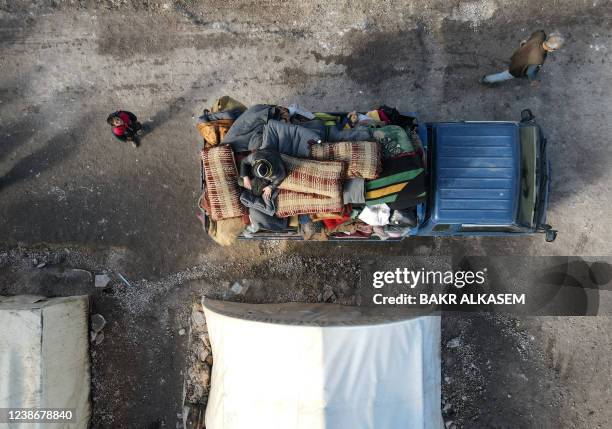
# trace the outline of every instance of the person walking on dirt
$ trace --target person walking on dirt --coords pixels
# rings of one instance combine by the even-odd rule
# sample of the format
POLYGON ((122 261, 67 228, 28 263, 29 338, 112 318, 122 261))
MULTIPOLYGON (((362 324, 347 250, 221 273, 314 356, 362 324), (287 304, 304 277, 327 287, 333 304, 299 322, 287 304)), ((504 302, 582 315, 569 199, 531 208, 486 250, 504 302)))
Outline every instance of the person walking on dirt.
POLYGON ((564 40, 562 36, 554 33, 547 36, 544 31, 540 30, 533 33, 528 40, 522 41, 519 48, 513 54, 510 61, 509 69, 502 72, 483 76, 479 82, 489 84, 497 83, 515 78, 520 78, 527 77, 533 86, 539 86, 539 81, 537 78, 539 72, 546 59, 548 53, 553 52, 560 48, 563 44, 564 40))
POLYGON ((118 140, 131 142, 133 147, 136 148, 139 146, 139 139, 138 132, 142 129, 142 125, 138 120, 135 114, 128 111, 119 110, 109 115, 106 122, 112 127, 112 133, 118 140))

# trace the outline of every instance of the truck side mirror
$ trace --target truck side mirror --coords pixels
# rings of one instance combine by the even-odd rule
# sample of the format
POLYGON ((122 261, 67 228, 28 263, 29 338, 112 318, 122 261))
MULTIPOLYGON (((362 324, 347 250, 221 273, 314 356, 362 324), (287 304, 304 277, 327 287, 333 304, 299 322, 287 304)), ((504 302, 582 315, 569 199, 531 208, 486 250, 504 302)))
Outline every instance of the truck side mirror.
POLYGON ((535 117, 530 109, 525 109, 521 111, 521 123, 529 122, 535 119, 535 117))
POLYGON ((547 229, 545 233, 545 238, 546 242, 552 242, 556 239, 557 235, 557 230, 549 229, 547 229))

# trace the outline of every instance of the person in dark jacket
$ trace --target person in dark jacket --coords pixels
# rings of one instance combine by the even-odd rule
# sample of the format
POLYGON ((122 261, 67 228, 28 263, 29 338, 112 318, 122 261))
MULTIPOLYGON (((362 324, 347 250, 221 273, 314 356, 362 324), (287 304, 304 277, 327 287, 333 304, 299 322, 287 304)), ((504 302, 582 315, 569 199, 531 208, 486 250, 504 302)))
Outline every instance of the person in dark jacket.
POLYGON ((139 144, 138 131, 142 129, 142 126, 133 112, 119 110, 109 115, 106 122, 112 127, 112 132, 115 137, 116 138, 121 141, 130 141, 135 149, 139 144))
POLYGON ((286 170, 279 152, 268 150, 256 150, 241 161, 240 170, 240 175, 243 179, 244 187, 250 190, 252 189, 252 182, 251 177, 258 178, 263 180, 268 184, 262 189, 262 194, 266 199, 270 199, 272 193, 280 184, 286 176, 286 170))
POLYGON ((539 85, 538 74, 546 59, 548 53, 555 51, 563 45, 564 40, 562 36, 558 34, 551 34, 547 36, 544 31, 540 30, 533 33, 528 40, 522 41, 519 48, 515 51, 511 58, 508 70, 498 73, 486 75, 481 78, 481 83, 490 84, 505 81, 510 79, 527 77, 533 86, 539 85))

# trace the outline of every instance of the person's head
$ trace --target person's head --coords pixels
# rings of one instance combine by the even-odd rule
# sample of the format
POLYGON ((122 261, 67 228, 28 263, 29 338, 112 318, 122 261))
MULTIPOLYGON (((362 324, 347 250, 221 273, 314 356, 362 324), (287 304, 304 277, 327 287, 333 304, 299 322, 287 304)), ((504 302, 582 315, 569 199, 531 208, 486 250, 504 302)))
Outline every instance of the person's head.
POLYGON ((271 177, 273 173, 273 169, 272 165, 268 160, 264 159, 259 159, 254 162, 252 166, 252 170, 254 175, 259 178, 266 179, 271 177))
POLYGON ((564 43, 564 39, 562 35, 558 33, 551 33, 546 39, 543 43, 542 46, 546 51, 551 52, 555 51, 561 48, 564 43))
POLYGON ((111 125, 112 126, 117 127, 123 125, 123 121, 115 112, 107 117, 107 123, 111 125))

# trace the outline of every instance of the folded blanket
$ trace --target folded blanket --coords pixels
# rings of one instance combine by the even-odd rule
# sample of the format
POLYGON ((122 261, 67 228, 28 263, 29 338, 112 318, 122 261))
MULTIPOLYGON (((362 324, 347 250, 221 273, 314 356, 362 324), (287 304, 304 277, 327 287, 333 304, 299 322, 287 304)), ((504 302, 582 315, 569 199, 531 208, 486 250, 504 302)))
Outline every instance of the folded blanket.
POLYGON ((343 185, 343 200, 344 204, 365 204, 365 180, 361 178, 353 178, 345 181, 343 185))
POLYGON ((343 209, 342 192, 343 162, 326 162, 295 158, 283 155, 283 161, 288 172, 287 176, 279 186, 276 215, 281 218, 299 214, 339 212, 343 209))
POLYGON ((203 149, 202 154, 207 195, 210 202, 210 215, 214 221, 241 216, 247 213, 246 209, 240 202, 240 189, 238 185, 238 174, 235 163, 232 148, 227 145, 219 145, 211 148, 203 149))
POLYGON ((334 197, 328 197, 320 195, 302 193, 284 190, 281 189, 278 196, 276 216, 281 217, 287 217, 302 214, 339 212, 343 209, 343 204, 341 195, 334 197))
POLYGON ((296 158, 285 155, 281 155, 286 170, 288 174, 278 187, 284 190, 331 197, 341 197, 342 193, 342 182, 344 170, 344 166, 342 162, 327 161, 319 161, 308 159, 296 158))
POLYGON ((381 168, 381 153, 380 146, 377 142, 365 141, 360 142, 343 142, 315 145, 310 146, 310 157, 319 160, 339 161, 347 163, 346 173, 348 178, 357 178, 374 179, 379 176, 381 168))
POLYGON ((408 155, 387 159, 383 161, 383 172, 378 179, 370 180, 366 181, 365 187, 366 193, 366 203, 368 206, 386 203, 391 208, 397 210, 413 207, 425 200, 427 195, 426 190, 425 172, 419 157, 415 155, 408 155))

